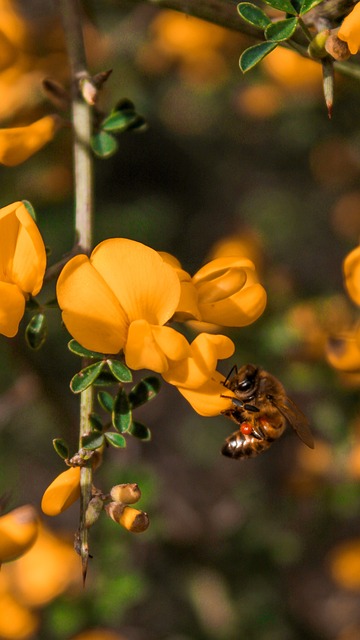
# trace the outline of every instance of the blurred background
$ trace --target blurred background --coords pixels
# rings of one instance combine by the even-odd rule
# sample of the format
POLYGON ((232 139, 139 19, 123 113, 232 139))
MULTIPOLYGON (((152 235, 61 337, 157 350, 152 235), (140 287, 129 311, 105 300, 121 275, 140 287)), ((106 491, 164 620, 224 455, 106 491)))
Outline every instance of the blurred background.
MULTIPOLYGON (((204 419, 196 415, 174 388, 164 385, 159 396, 136 416, 152 429, 151 442, 129 441, 125 451, 107 450, 105 462, 96 475, 96 484, 106 492, 116 483, 138 482, 142 490, 141 508, 150 513, 150 530, 136 537, 103 516, 91 531, 91 558, 86 587, 82 589, 80 561, 71 546, 78 523, 78 504, 57 518, 42 517, 43 529, 36 546, 21 559, 3 567, 0 576, 0 639, 5 640, 355 640, 360 639, 360 450, 359 375, 338 374, 325 360, 326 337, 351 327, 359 315, 343 290, 342 260, 357 245, 360 232, 360 86, 338 75, 333 119, 329 121, 323 100, 319 66, 279 47, 244 78, 238 68, 239 54, 253 43, 243 36, 185 15, 139 2, 105 0, 84 3, 89 67, 92 73, 113 69, 102 96, 102 108, 108 113, 120 98, 130 98, 149 124, 146 132, 121 134, 117 155, 96 162, 96 243, 110 236, 125 236, 176 255, 190 274, 219 249, 252 257, 268 294, 268 307, 254 326, 228 332, 237 345, 235 357, 220 366, 226 376, 233 364, 258 363, 281 380, 288 392, 310 419, 316 442, 315 451, 306 448, 291 429, 264 454, 244 462, 227 459, 219 453, 224 440, 235 428, 225 417, 204 419)), ((49 336, 43 349, 31 353, 24 342, 25 321, 16 340, 0 339, 0 490, 8 499, 8 509, 30 502, 39 508, 42 492, 64 466, 53 450, 52 438, 63 437, 77 450, 78 401, 69 390, 69 380, 79 368, 79 360, 65 349, 68 337, 57 310, 48 312, 49 336)), ((0 1, 0 58, 0 126, 20 126, 55 110, 40 87, 44 76, 68 85, 68 68, 56 1, 0 1)), ((63 131, 51 144, 18 168, 0 168, 1 207, 20 198, 32 201, 52 264, 73 247, 72 149, 70 131, 63 131)), ((50 286, 43 299, 54 294, 50 286)))

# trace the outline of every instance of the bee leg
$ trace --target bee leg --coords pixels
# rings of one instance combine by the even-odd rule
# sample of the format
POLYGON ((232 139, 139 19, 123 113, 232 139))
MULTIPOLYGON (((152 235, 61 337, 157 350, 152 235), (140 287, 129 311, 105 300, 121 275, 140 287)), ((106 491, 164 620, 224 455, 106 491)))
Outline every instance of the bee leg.
POLYGON ((260 426, 253 426, 252 435, 256 438, 260 440, 262 440, 266 439, 266 436, 260 426))

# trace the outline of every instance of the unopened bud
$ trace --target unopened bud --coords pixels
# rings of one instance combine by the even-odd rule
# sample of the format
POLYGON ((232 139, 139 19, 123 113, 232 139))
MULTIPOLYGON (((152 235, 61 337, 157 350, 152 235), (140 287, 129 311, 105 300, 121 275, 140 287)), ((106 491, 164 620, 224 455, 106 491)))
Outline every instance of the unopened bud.
POLYGON ((332 56, 335 60, 340 61, 344 61, 350 58, 351 54, 348 47, 347 43, 339 39, 336 34, 331 34, 326 41, 325 48, 328 54, 332 56))
POLYGON ((316 34, 316 35, 309 44, 308 51, 310 57, 316 59, 326 57, 327 53, 325 46, 331 30, 327 29, 316 34))
POLYGON ((98 496, 94 496, 90 501, 86 510, 85 519, 85 524, 86 528, 91 527, 98 519, 103 508, 103 500, 98 496))
POLYGON ((129 531, 135 533, 140 533, 146 530, 149 525, 149 516, 144 512, 129 506, 116 502, 112 502, 105 506, 106 513, 117 523, 119 524, 129 531))
POLYGON ((113 501, 117 502, 121 502, 127 504, 133 504, 139 501, 141 497, 141 492, 138 484, 134 483, 126 483, 113 486, 110 492, 110 495, 113 501))

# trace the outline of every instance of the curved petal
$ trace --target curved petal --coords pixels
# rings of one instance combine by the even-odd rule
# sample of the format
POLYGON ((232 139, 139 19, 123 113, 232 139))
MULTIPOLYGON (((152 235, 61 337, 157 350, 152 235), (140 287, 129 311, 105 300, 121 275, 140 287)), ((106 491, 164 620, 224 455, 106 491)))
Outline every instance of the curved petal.
POLYGON ((88 257, 84 255, 78 255, 69 261, 62 270, 57 283, 57 296, 59 305, 62 310, 63 320, 70 334, 85 348, 105 353, 117 353, 123 348, 126 338, 128 321, 125 313, 114 294, 90 262, 88 257))
POLYGON ((339 39, 346 42, 350 51, 353 55, 357 53, 360 47, 360 5, 358 2, 353 9, 345 18, 337 34, 339 39))
POLYGON ((208 381, 213 375, 219 358, 226 358, 231 356, 235 349, 233 342, 227 336, 202 333, 195 338, 191 345, 191 354, 186 358, 177 362, 170 362, 168 371, 163 374, 164 379, 171 384, 180 387, 195 389, 200 387, 208 381))
POLYGON ((162 259, 157 252, 139 242, 122 238, 114 238, 101 242, 91 254, 91 263, 102 276, 117 298, 127 315, 130 323, 135 320, 144 319, 155 325, 164 325, 173 315, 180 299, 180 283, 175 270, 162 259))
POLYGON ((0 281, 0 333, 8 337, 14 337, 18 331, 19 324, 24 314, 25 308, 25 296, 15 284, 0 281))
POLYGON ((350 333, 345 335, 329 338, 326 348, 326 356, 329 363, 336 369, 347 372, 360 372, 360 347, 359 340, 355 333, 350 333))
POLYGON ((124 350, 126 363, 130 368, 136 370, 144 368, 152 370, 158 373, 164 373, 168 368, 168 357, 172 359, 183 358, 187 355, 189 349, 189 345, 184 337, 172 328, 164 327, 152 326, 145 320, 138 320, 131 323, 129 328, 127 342, 124 350))
POLYGON ((46 490, 42 498, 41 507, 42 511, 47 515, 52 516, 58 515, 72 505, 80 496, 80 467, 71 467, 59 475, 58 475, 46 490))
POLYGON ((194 284, 198 285, 216 279, 225 274, 231 269, 238 271, 243 269, 255 271, 254 263, 250 260, 246 258, 230 257, 220 257, 222 258, 217 258, 207 263, 196 272, 192 279, 194 284))
POLYGON ((267 297, 265 289, 259 284, 254 284, 245 287, 229 298, 210 304, 203 304, 199 300, 199 307, 203 321, 230 327, 241 327, 250 324, 260 317, 266 306, 267 297))
POLYGON ((218 415, 223 411, 231 407, 231 400, 222 397, 224 390, 223 384, 220 384, 226 379, 219 372, 215 371, 211 379, 207 381, 204 385, 196 389, 190 389, 182 387, 178 387, 178 390, 198 414, 209 417, 218 415))
POLYGON ((343 268, 345 280, 345 285, 351 299, 358 305, 360 305, 360 246, 359 246, 348 254, 343 263, 343 268))
POLYGON ((59 127, 60 119, 57 115, 48 115, 33 123, 27 126, 14 128, 0 129, 0 163, 9 166, 15 166, 22 163, 39 150, 52 139, 59 127))
POLYGON ((12 272, 12 276, 14 280, 24 292, 28 292, 35 296, 41 289, 46 266, 46 249, 41 235, 35 222, 23 203, 16 209, 16 216, 20 224, 17 238, 16 249, 13 257, 12 272))

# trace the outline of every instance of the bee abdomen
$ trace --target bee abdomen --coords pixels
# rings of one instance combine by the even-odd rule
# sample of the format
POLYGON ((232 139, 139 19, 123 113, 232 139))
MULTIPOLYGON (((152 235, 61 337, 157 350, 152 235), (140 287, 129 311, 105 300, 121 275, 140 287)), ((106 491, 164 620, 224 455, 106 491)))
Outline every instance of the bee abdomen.
POLYGON ((249 437, 245 436, 240 432, 235 432, 227 439, 221 451, 223 455, 234 459, 255 457, 270 447, 270 446, 274 439, 261 439, 251 436, 249 437))

